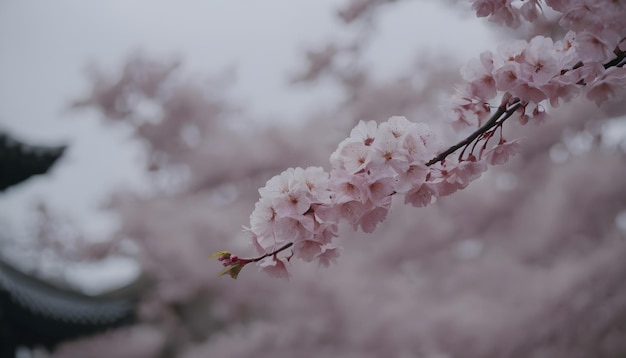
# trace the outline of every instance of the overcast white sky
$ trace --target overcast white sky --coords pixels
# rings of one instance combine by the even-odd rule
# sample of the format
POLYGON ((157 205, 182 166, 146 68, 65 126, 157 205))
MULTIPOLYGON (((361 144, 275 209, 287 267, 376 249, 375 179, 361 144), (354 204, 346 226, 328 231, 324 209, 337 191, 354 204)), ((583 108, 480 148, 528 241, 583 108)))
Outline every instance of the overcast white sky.
MULTIPOLYGON (((29 214, 38 198, 43 198, 53 207, 89 232, 102 234, 112 228, 106 216, 97 212, 97 205, 115 187, 141 184, 141 173, 135 164, 137 155, 121 130, 102 126, 98 119, 84 112, 70 113, 65 109, 68 102, 79 95, 87 87, 83 72, 87 62, 97 63, 106 69, 116 69, 127 55, 138 49, 157 56, 180 56, 189 72, 207 76, 234 65, 237 69, 236 95, 243 98, 253 112, 268 118, 297 118, 299 114, 332 97, 333 93, 307 90, 293 91, 286 87, 286 76, 296 70, 302 50, 331 37, 341 29, 334 12, 344 0, 213 0, 209 1, 119 0, 60 0, 50 1, 28 0, 1 0, 0 8, 0 126, 21 138, 40 144, 68 143, 70 150, 50 176, 34 179, 0 195, 0 231, 9 226, 17 232, 28 225, 29 214)), ((372 62, 378 65, 377 75, 387 76, 410 64, 416 51, 448 51, 461 61, 493 47, 492 39, 482 20, 451 11, 437 1, 413 0, 384 12, 380 22, 380 34, 370 52, 372 62)))

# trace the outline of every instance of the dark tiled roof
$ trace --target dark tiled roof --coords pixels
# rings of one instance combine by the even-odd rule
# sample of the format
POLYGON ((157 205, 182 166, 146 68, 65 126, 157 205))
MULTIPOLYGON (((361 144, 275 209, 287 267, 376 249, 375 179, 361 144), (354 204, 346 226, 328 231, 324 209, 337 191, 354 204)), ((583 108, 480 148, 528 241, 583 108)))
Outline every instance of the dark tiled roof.
POLYGON ((30 145, 19 141, 0 131, 0 191, 17 184, 27 179, 32 176, 46 173, 52 166, 63 154, 66 146, 51 147, 30 145))
POLYGON ((0 353, 12 350, 20 346, 43 346, 51 349, 61 342, 96 333, 131 322, 134 318, 134 310, 138 292, 131 289, 124 296, 112 295, 89 296, 69 289, 56 286, 38 278, 23 273, 0 260, 0 353))
POLYGON ((134 306, 131 298, 106 298, 89 296, 67 290, 60 289, 36 278, 28 276, 5 264, 0 263, 0 290, 5 290, 13 303, 30 311, 35 315, 40 315, 55 320, 71 323, 91 325, 106 325, 114 323, 127 317, 132 313, 134 306))
MULTIPOLYGON (((19 346, 43 346, 51 349, 61 342, 131 322, 134 317, 134 308, 138 293, 136 285, 130 285, 124 295, 116 294, 89 296, 73 290, 55 285, 33 276, 23 273, 0 259, 0 357, 12 357, 19 346)), ((27 179, 32 176, 46 173, 50 168, 62 155, 65 150, 65 146, 53 147, 35 146, 20 142, 0 131, 0 192, 27 179)))

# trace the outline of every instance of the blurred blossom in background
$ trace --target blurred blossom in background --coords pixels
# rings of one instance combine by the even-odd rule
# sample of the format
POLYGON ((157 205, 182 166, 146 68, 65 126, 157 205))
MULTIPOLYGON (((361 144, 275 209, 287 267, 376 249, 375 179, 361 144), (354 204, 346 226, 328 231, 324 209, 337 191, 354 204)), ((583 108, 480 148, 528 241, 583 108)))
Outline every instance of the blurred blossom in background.
POLYGON ((51 284, 45 289, 70 291, 82 296, 62 296, 110 307, 132 301, 132 318, 111 328, 99 321, 99 330, 17 350, 22 357, 417 357, 616 357, 626 353, 626 292, 623 288, 626 227, 626 188, 618 178, 624 178, 624 126, 618 110, 597 109, 593 104, 577 103, 561 107, 544 126, 510 127, 511 137, 526 136, 523 153, 507 165, 493 169, 467 189, 423 210, 396 204, 390 217, 373 235, 341 229, 343 250, 340 262, 327 269, 295 264, 291 281, 276 280, 247 267, 237 281, 214 277, 219 267, 208 259, 210 253, 225 249, 254 254, 240 226, 246 225, 263 183, 290 166, 328 165, 328 156, 359 120, 383 121, 394 114, 429 123, 451 145, 461 136, 451 131, 441 106, 459 79, 461 64, 504 41, 532 36, 530 29, 504 31, 474 16, 465 2, 316 0, 224 1, 6 1, 0 3, 0 130, 24 142, 45 146, 67 145, 66 151, 50 171, 0 193, 0 258, 31 277, 51 284))

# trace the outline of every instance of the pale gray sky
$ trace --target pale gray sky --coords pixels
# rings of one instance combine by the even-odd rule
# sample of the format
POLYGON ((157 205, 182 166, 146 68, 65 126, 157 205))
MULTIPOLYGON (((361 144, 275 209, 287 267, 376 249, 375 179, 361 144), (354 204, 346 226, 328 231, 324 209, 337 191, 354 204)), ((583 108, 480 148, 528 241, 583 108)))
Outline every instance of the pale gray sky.
MULTIPOLYGON (((259 117, 293 119, 333 97, 332 91, 302 89, 297 91, 286 88, 286 76, 296 70, 302 50, 330 38, 341 30, 333 10, 343 4, 344 0, 213 0, 209 1, 107 0, 3 0, 0 5, 0 126, 23 138, 40 143, 69 143, 69 152, 51 175, 33 180, 12 189, 0 197, 0 225, 19 231, 28 224, 29 214, 38 198, 44 198, 51 206, 89 232, 102 235, 111 229, 112 221, 97 211, 97 206, 115 186, 141 186, 142 174, 136 165, 137 149, 125 140, 127 134, 119 128, 105 127, 92 115, 84 112, 70 113, 65 109, 68 101, 81 95, 87 84, 82 72, 88 62, 96 63, 106 69, 116 69, 127 55, 138 49, 152 55, 183 58, 187 71, 207 76, 233 65, 237 66, 237 83, 233 92, 244 100, 259 117)), ((378 76, 390 76, 410 64, 417 49, 448 51, 461 61, 493 47, 492 39, 482 20, 469 16, 461 17, 458 10, 450 10, 436 1, 414 0, 382 12, 379 26, 380 32, 368 54, 378 76)))

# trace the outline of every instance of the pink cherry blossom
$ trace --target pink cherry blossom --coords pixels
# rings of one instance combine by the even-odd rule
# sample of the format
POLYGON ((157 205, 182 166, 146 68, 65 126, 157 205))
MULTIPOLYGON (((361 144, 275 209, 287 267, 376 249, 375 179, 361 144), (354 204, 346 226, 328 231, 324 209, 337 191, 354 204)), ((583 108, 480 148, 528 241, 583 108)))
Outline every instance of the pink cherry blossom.
POLYGON ((522 1, 524 0, 512 1, 513 8, 519 6, 519 12, 524 19, 531 22, 538 20, 543 14, 541 4, 539 0, 530 0, 522 1))
POLYGON ((486 162, 491 165, 501 165, 507 162, 511 156, 519 152, 520 148, 519 139, 511 141, 507 141, 503 140, 497 145, 485 152, 483 156, 486 162))
POLYGON ((411 127, 412 131, 407 133, 402 144, 403 147, 406 152, 408 163, 424 162, 433 157, 441 146, 435 134, 430 129, 426 123, 418 123, 411 127))
POLYGON ((457 88, 454 95, 451 96, 450 101, 446 109, 446 111, 453 127, 458 130, 464 129, 468 127, 477 127, 481 125, 487 117, 491 111, 488 103, 478 98, 474 98, 464 90, 457 88))
POLYGON ((439 166, 432 172, 428 181, 437 197, 447 196, 455 192, 468 186, 470 182, 479 178, 482 173, 487 169, 486 164, 473 158, 472 160, 464 160, 455 165, 448 164, 439 166))
POLYGON ((336 204, 340 204, 351 201, 365 202, 368 196, 368 193, 365 186, 366 178, 362 175, 355 175, 343 169, 336 169, 331 172, 331 178, 329 186, 332 192, 332 201, 336 204))
POLYGON ((294 169, 294 180, 299 183, 307 194, 311 201, 315 203, 326 202, 329 200, 328 183, 329 185, 329 174, 321 167, 309 167, 305 169, 299 168, 294 169))
MULTIPOLYGON (((377 226, 386 219, 389 209, 385 207, 375 207, 365 212, 359 219, 358 224, 365 233, 370 233, 374 232, 377 226)), ((389 206, 391 202, 391 198, 388 196, 387 200, 389 204, 386 206, 389 206)))
POLYGON ((518 27, 520 23, 519 13, 511 6, 510 1, 477 0, 474 0, 472 6, 478 17, 483 17, 490 16, 490 19, 495 22, 505 24, 511 27, 518 27))
POLYGON ((626 91, 626 68, 622 67, 613 67, 608 69, 595 81, 589 85, 586 95, 588 99, 593 101, 598 105, 617 95, 618 93, 626 91))
POLYGON ((341 220, 345 221, 356 231, 358 227, 359 221, 367 209, 366 205, 359 201, 349 201, 344 203, 328 206, 320 207, 316 212, 322 220, 341 220))
POLYGON ((290 188, 293 184, 292 180, 294 171, 294 168, 289 168, 280 174, 273 177, 266 183, 265 187, 258 189, 261 197, 271 198, 271 199, 283 196, 284 194, 289 192, 290 188))
POLYGON ((408 158, 408 151, 403 147, 404 137, 397 137, 390 132, 378 133, 376 140, 371 147, 370 155, 372 168, 376 168, 377 171, 388 172, 391 176, 394 172, 405 171, 409 165, 408 158))
POLYGON ((410 165, 408 169, 404 172, 399 174, 395 179, 394 190, 399 193, 406 193, 413 187, 418 186, 425 182, 429 169, 424 164, 418 163, 410 165))
POLYGON ((255 205, 255 208, 250 217, 250 230, 258 236, 263 237, 270 235, 273 231, 277 220, 277 213, 270 198, 261 197, 255 205))
POLYGON ((619 34, 611 29, 604 29, 598 34, 587 31, 583 31, 577 34, 575 44, 577 53, 580 57, 580 60, 584 62, 602 62, 610 58, 614 55, 614 51, 622 38, 621 38, 619 34))
POLYGON ((318 261, 319 266, 328 267, 332 263, 336 263, 337 259, 340 255, 341 249, 340 247, 336 247, 329 245, 324 245, 320 254, 316 258, 318 261))
POLYGON ((340 168, 345 169, 353 173, 363 170, 367 165, 371 159, 370 148, 361 141, 348 140, 344 140, 339 146, 337 150, 331 155, 331 164, 333 168, 340 168))
POLYGON ((404 204, 410 204, 415 207, 424 207, 431 204, 436 194, 435 190, 432 184, 428 183, 423 183, 423 184, 416 186, 409 190, 405 196, 404 204))
POLYGON ((408 134, 413 132, 417 126, 417 124, 413 122, 408 121, 406 117, 400 116, 391 116, 387 121, 380 124, 378 128, 377 134, 381 134, 385 133, 391 135, 399 140, 403 138, 408 134))
POLYGON ((306 262, 310 262, 311 261, 322 252, 321 244, 319 242, 312 240, 303 240, 295 243, 293 247, 294 255, 299 258, 300 258, 306 262))
POLYGON ((301 215, 305 213, 310 207, 311 202, 307 196, 305 191, 300 189, 301 188, 294 187, 282 196, 275 197, 272 201, 278 215, 282 216, 297 215, 301 215))
POLYGON ((559 55, 556 51, 556 47, 551 38, 540 36, 535 36, 529 43, 527 47, 524 51, 524 60, 522 63, 522 71, 527 71, 529 79, 537 86, 544 85, 554 77, 560 74, 562 64, 559 60, 559 55))
POLYGON ((314 215, 308 214, 306 215, 281 217, 276 223, 274 227, 274 234, 272 238, 280 244, 286 242, 310 239, 312 237, 315 226, 315 220, 314 215))
POLYGON ((289 273, 284 262, 280 259, 275 256, 271 256, 261 260, 259 263, 259 266, 263 272, 267 273, 271 277, 280 278, 284 278, 289 279, 291 275, 289 273))
POLYGON ((371 120, 367 122, 359 121, 358 124, 352 130, 349 138, 358 141, 362 142, 364 145, 369 146, 373 142, 378 129, 378 125, 375 121, 371 120))
POLYGON ((493 76, 493 54, 490 52, 485 52, 480 55, 480 61, 476 59, 472 59, 461 68, 461 73, 463 77, 468 83, 468 87, 467 92, 469 96, 489 100, 496 96, 496 82, 493 76))
POLYGON ((369 202, 374 206, 386 206, 387 204, 386 199, 392 195, 395 191, 394 188, 395 182, 394 177, 386 176, 381 176, 371 175, 367 177, 366 185, 369 202))

